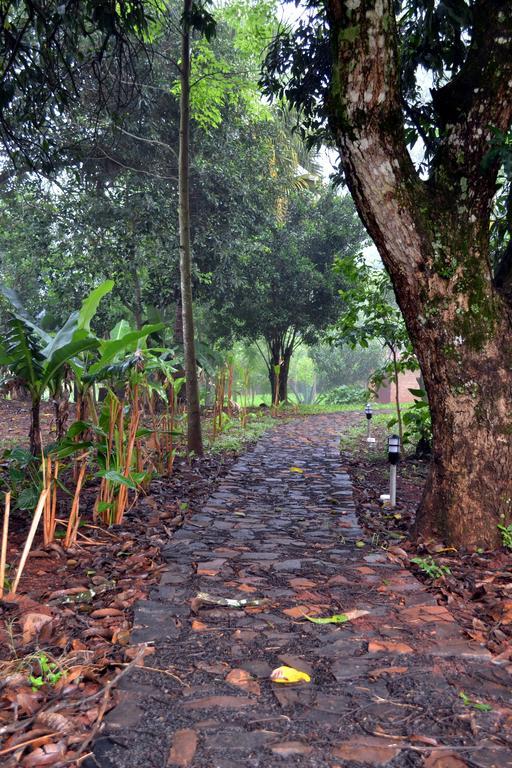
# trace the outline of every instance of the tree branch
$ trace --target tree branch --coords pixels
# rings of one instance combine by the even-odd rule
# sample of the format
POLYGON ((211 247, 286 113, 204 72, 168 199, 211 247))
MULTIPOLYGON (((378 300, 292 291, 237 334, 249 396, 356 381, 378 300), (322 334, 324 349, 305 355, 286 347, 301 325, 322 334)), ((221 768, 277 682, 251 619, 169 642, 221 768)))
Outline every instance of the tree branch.
MULTIPOLYGON (((434 166, 440 166, 442 175, 446 177, 446 170, 459 177, 481 178, 476 201, 477 205, 486 204, 495 191, 495 180, 500 160, 484 163, 495 137, 495 132, 504 132, 508 129, 512 116, 512 100, 510 96, 510 83, 512 79, 512 5, 509 0, 475 0, 473 11, 473 34, 466 61, 460 72, 444 86, 432 92, 433 104, 443 133, 440 148, 434 166)), ((436 174, 438 184, 440 174, 436 174)))
POLYGON ((125 169, 133 172, 139 174, 143 174, 155 178, 163 180, 169 180, 177 182, 178 181, 177 177, 160 175, 143 169, 133 167, 125 164, 116 158, 110 155, 106 152, 104 148, 98 146, 98 149, 104 156, 106 158, 115 164, 125 169))
POLYGON ((177 153, 173 147, 167 143, 160 140, 155 139, 151 139, 141 136, 135 134, 125 129, 118 125, 114 124, 113 123, 113 127, 125 135, 138 141, 147 143, 152 145, 159 146, 169 151, 177 158, 177 153))

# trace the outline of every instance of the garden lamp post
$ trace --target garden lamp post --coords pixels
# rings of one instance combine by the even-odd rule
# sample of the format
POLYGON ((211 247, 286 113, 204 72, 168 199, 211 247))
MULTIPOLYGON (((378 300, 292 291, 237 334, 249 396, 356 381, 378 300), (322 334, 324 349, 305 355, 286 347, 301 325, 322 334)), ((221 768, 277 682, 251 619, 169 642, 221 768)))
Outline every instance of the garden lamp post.
POLYGON ((366 434, 366 439, 369 440, 370 438, 371 426, 373 413, 372 408, 372 404, 370 403, 366 403, 366 406, 364 410, 364 414, 366 417, 367 422, 368 426, 368 430, 366 434))
POLYGON ((397 468, 400 458, 400 437, 395 434, 388 436, 388 459, 390 466, 390 506, 393 507, 396 505, 396 488, 397 468))

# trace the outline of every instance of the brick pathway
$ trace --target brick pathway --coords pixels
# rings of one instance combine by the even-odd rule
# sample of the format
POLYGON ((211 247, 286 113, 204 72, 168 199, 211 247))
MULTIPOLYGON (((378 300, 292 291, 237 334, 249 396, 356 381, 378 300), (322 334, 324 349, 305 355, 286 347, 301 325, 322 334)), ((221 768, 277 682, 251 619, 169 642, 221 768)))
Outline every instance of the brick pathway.
POLYGON ((512 718, 509 674, 484 649, 465 640, 451 616, 412 575, 370 541, 361 546, 364 535, 356 521, 349 477, 340 470, 337 442, 348 418, 343 415, 314 417, 280 425, 237 463, 204 509, 175 534, 164 552, 169 567, 153 599, 137 605, 133 643, 155 642, 155 653, 146 657, 146 667, 164 669, 182 680, 147 669, 136 669, 122 681, 122 702, 107 718, 106 727, 95 746, 95 763, 89 758, 85 765, 106 768, 162 768, 167 765, 218 768, 293 766, 360 768, 366 766, 445 768, 505 768, 512 765, 512 750, 507 746, 512 718), (270 671, 285 662, 311 674, 311 683, 291 687, 269 682, 270 671), (352 609, 366 609, 369 614, 344 625, 316 625, 301 618, 302 612, 326 616, 352 609), (266 599, 268 604, 241 609, 205 604, 195 599, 200 591, 216 597, 266 599), (486 713, 462 702, 461 690, 473 701, 489 703, 493 710, 486 713))

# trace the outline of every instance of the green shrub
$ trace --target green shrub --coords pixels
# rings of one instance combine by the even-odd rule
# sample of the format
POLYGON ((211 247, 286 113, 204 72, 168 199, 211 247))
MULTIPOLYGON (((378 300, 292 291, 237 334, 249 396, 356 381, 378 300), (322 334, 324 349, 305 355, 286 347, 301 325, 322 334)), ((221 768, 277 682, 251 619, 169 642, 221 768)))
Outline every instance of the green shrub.
POLYGON ((368 398, 368 392, 365 388, 354 386, 340 385, 318 396, 316 400, 316 404, 334 405, 355 404, 359 405, 365 403, 368 398))

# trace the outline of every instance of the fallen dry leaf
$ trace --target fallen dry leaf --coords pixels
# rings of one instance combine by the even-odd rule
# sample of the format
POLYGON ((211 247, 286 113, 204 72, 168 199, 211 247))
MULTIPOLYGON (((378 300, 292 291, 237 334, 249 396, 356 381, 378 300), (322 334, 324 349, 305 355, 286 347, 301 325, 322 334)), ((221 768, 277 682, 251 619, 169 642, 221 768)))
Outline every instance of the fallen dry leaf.
POLYGON ((271 681, 275 683, 282 683, 289 684, 305 682, 310 683, 311 679, 310 675, 292 667, 282 666, 273 670, 270 676, 271 681))
POLYGON ((172 744, 167 763, 170 766, 178 766, 181 768, 185 768, 190 765, 194 757, 197 748, 198 738, 196 731, 189 729, 181 729, 175 733, 172 744))
POLYGON ((23 644, 27 645, 39 636, 44 626, 52 622, 52 616, 47 614, 39 613, 28 613, 23 616, 21 624, 22 626, 22 636, 23 644))
POLYGON ((259 696, 261 691, 259 683, 246 671, 242 669, 232 669, 225 678, 228 683, 255 695, 259 696))
POLYGON ((409 645, 403 642, 387 640, 370 640, 368 647, 368 653, 378 653, 385 652, 393 654, 407 654, 413 652, 413 648, 409 645))

